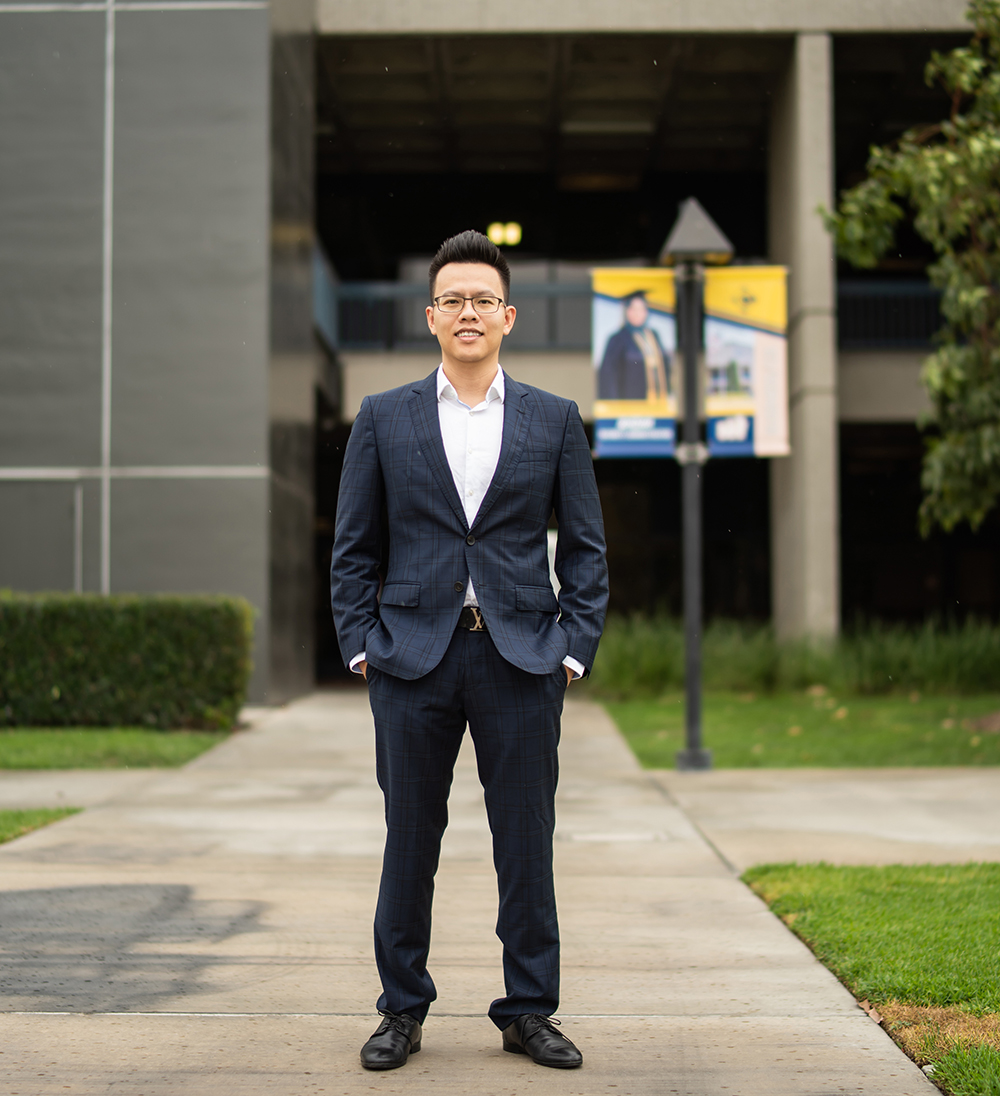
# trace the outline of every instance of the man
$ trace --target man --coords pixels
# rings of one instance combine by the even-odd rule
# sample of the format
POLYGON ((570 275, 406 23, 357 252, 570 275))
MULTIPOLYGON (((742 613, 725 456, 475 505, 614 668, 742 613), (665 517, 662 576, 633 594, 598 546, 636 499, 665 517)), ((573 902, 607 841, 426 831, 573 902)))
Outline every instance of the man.
POLYGON ((655 331, 647 325, 649 311, 644 292, 637 291, 624 299, 624 326, 608 339, 599 371, 598 394, 601 400, 663 398, 671 392, 669 360, 655 331))
POLYGON ((558 1069, 579 1066, 583 1056, 550 1020, 558 1005, 559 943, 552 873, 552 841, 560 719, 565 689, 572 678, 589 672, 603 626, 607 600, 604 532, 590 453, 576 404, 514 381, 498 367, 501 341, 514 325, 507 262, 487 237, 469 230, 444 242, 431 264, 428 325, 441 346, 442 365, 425 380, 364 399, 344 457, 331 573, 332 601, 341 652, 352 668, 366 675, 375 725, 378 781, 385 797, 387 836, 375 924, 375 954, 383 989, 377 1006, 383 1020, 360 1054, 366 1069, 396 1069, 421 1047, 422 1023, 437 992, 427 970, 432 894, 454 765, 466 724, 472 734, 493 838, 500 899, 497 933, 503 944, 504 996, 491 1003, 489 1016, 502 1032, 502 1047, 558 1069), (562 587, 557 601, 548 577, 547 526, 553 510, 559 523, 555 570, 562 587), (382 507, 388 515, 388 562, 380 594, 382 507))

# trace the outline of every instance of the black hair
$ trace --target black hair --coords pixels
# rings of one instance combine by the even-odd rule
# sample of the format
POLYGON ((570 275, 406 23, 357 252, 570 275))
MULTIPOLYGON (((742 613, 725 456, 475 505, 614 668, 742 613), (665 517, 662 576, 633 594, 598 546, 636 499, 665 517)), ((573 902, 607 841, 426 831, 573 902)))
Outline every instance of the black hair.
POLYGON ((622 299, 622 303, 627 307, 635 300, 638 299, 648 306, 648 303, 646 297, 647 290, 637 290, 628 294, 622 299))
POLYGON ((508 264, 501 251, 483 234, 474 230, 467 230, 444 241, 439 248, 429 267, 429 280, 430 294, 433 301, 436 278, 441 269, 449 263, 481 263, 491 266, 498 271, 502 282, 504 302, 508 302, 510 289, 510 272, 508 264))

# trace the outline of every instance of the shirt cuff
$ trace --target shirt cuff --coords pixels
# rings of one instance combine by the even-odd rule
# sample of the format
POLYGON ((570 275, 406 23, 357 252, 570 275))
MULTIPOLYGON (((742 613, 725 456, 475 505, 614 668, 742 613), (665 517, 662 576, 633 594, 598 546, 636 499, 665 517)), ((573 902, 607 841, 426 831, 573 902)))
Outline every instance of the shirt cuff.
POLYGON ((570 656, 566 656, 561 664, 573 671, 574 679, 582 677, 585 672, 585 668, 583 664, 570 656))
MULTIPOLYGON (((566 656, 562 664, 573 671, 574 679, 582 677, 585 671, 583 664, 570 656, 566 656)), ((361 652, 352 658, 349 665, 351 671, 359 674, 362 672, 356 669, 357 665, 362 661, 366 661, 366 652, 361 652)))

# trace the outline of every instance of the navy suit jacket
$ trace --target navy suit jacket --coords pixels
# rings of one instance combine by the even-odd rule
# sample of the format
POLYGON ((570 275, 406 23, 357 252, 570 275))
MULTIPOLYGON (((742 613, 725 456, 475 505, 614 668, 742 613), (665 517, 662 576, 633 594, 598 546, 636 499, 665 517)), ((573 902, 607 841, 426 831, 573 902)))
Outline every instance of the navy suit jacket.
POLYGON ((409 681, 429 673, 442 659, 457 625, 470 575, 488 630, 501 656, 534 675, 555 672, 568 654, 590 670, 602 630, 609 596, 603 523, 590 451, 575 403, 505 377, 504 421, 500 455, 494 477, 470 529, 446 457, 439 424, 435 372, 422 381, 365 398, 349 438, 341 481, 331 571, 332 608, 344 661, 363 651, 372 666, 409 681), (561 585, 558 601, 550 585, 546 529, 553 509, 559 525, 555 569, 561 585), (389 566, 380 592, 381 514, 383 503, 388 511, 389 566))

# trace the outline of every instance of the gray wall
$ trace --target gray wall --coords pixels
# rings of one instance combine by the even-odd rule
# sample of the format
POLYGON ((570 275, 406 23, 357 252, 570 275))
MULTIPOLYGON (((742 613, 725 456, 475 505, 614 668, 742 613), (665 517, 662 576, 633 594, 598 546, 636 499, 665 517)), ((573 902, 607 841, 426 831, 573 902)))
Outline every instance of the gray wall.
POLYGON ((206 12, 130 12, 119 14, 116 81, 114 230, 113 427, 112 462, 123 465, 266 465, 267 199, 267 16, 265 11, 206 12))
POLYGON ((153 10, 14 12, 0 3, 0 558, 0 585, 26 590, 71 588, 81 576, 85 590, 223 592, 247 596, 259 611, 253 696, 268 695, 269 556, 268 305, 269 281, 269 20, 264 3, 225 9, 209 1, 153 10), (113 180, 105 171, 107 106, 113 105, 113 180), (105 76, 113 66, 113 104, 105 102, 105 76), (105 50, 111 21, 115 50, 105 50))
MULTIPOLYGON (((0 384, 0 465, 96 465, 100 459, 100 420, 103 142, 105 23, 103 13, 12 14, 0 9, 0 384)), ((0 512, 6 513, 12 500, 0 493, 0 512)))

